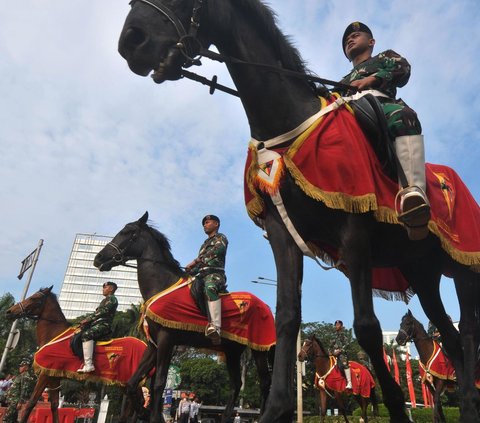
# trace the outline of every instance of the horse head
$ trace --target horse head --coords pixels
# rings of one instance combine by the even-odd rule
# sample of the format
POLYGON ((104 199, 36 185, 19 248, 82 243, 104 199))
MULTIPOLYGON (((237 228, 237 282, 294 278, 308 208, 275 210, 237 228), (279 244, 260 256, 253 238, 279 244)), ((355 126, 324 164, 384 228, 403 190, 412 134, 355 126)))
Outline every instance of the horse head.
POLYGON ((34 294, 22 301, 16 304, 9 308, 6 312, 6 317, 11 320, 14 320, 20 318, 27 318, 38 319, 42 313, 44 309, 46 301, 51 292, 53 285, 48 288, 43 288, 34 294))
POLYGON ((396 340, 397 344, 401 346, 405 346, 407 342, 412 340, 414 338, 416 330, 416 320, 410 310, 402 317, 402 318, 398 334, 397 333, 396 340))
POLYGON ((148 211, 141 218, 134 222, 129 223, 119 232, 115 236, 94 258, 94 266, 101 271, 109 271, 114 267, 125 264, 128 260, 134 260, 141 257, 145 247, 146 241, 143 235, 145 231, 149 228, 147 224, 148 216, 148 211))
POLYGON ((131 70, 138 75, 146 76, 153 70, 152 78, 159 84, 167 80, 176 80, 180 78, 182 67, 192 64, 203 42, 197 35, 205 11, 204 0, 184 0, 172 2, 161 0, 131 0, 132 8, 127 17, 120 36, 118 48, 119 52, 126 60, 131 70))
POLYGON ((300 350, 297 357, 300 362, 303 362, 313 356, 313 342, 311 338, 309 338, 304 341, 300 350))

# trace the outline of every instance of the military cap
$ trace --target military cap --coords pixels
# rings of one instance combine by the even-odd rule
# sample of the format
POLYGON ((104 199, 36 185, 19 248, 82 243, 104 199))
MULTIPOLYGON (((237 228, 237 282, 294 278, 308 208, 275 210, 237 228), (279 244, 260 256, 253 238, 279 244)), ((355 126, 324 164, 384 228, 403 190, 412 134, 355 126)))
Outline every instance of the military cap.
POLYGON ((342 40, 342 48, 344 52, 345 56, 346 55, 345 48, 346 40, 348 36, 352 33, 357 32, 364 32, 368 34, 373 38, 373 36, 372 32, 368 26, 362 23, 357 21, 358 22, 353 22, 347 26, 343 35, 342 40))
POLYGON ((335 323, 335 325, 338 323, 342 325, 343 327, 343 321, 339 320, 336 320, 335 323))
POLYGON ((30 366, 31 364, 31 359, 29 358, 23 358, 21 362, 20 361, 20 366, 30 366))
POLYGON ((211 220, 215 221, 220 224, 220 220, 217 216, 213 215, 206 215, 202 220, 202 224, 203 226, 206 220, 211 220))
POLYGON ((108 286, 112 286, 116 291, 117 287, 117 284, 111 281, 108 281, 104 283, 103 286, 104 287, 108 286))

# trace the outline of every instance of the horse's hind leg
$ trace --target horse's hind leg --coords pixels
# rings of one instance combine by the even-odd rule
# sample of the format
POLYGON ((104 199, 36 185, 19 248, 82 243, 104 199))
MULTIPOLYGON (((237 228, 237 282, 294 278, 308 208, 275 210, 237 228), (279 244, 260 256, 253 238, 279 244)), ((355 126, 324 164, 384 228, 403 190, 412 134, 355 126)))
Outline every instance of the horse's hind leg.
POLYGON ((234 406, 239 394, 241 387, 242 383, 241 378, 241 373, 240 358, 244 348, 241 348, 239 344, 237 348, 233 347, 225 351, 227 369, 229 374, 230 383, 232 391, 231 395, 228 401, 222 416, 221 423, 225 423, 229 421, 234 409, 234 406))
POLYGON ((342 395, 341 393, 337 392, 335 392, 335 399, 339 408, 339 410, 344 419, 345 423, 349 423, 349 421, 346 414, 346 410, 342 395))
POLYGON ((260 415, 262 415, 267 401, 271 384, 271 374, 269 368, 269 364, 268 359, 269 351, 258 351, 252 350, 252 354, 256 364, 257 372, 260 384, 261 398, 260 415))
POLYGON ((478 333, 480 325, 480 275, 472 272, 463 267, 454 278, 457 295, 459 300, 461 314, 459 323, 460 335, 463 351, 464 367, 464 371, 463 375, 457 375, 457 380, 460 392, 461 416, 461 421, 471 423, 480 421, 479 411, 480 399, 478 391, 475 386, 475 371, 477 363, 478 341, 478 333))
POLYGON ((60 378, 51 378, 48 382, 49 396, 50 406, 52 414, 52 423, 59 423, 58 409, 59 405, 60 378))
POLYGON ((171 361, 173 350, 173 345, 170 334, 167 330, 160 330, 156 338, 156 344, 158 345, 157 352, 156 370, 154 379, 153 400, 150 418, 150 423, 164 423, 163 410, 163 403, 162 396, 167 380, 168 369, 171 361))
POLYGON ((354 314, 354 321, 353 325, 358 342, 364 351, 369 355, 382 390, 385 404, 389 412, 391 423, 405 423, 409 422, 404 406, 404 397, 401 389, 391 376, 383 360, 383 339, 380 324, 374 313, 372 294, 371 251, 370 234, 372 230, 372 222, 369 216, 352 214, 348 216, 347 224, 343 227, 341 256, 346 265, 350 282, 354 314))

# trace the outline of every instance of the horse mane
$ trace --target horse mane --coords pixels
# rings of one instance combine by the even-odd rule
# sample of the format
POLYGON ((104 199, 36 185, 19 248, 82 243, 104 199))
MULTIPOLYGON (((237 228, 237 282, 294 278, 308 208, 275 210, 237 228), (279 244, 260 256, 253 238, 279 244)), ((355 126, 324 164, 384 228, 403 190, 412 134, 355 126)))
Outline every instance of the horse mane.
MULTIPOLYGON (((277 24, 277 17, 275 12, 267 5, 259 0, 232 0, 230 1, 243 10, 244 14, 248 16, 250 21, 263 30, 265 39, 270 40, 282 65, 287 69, 310 75, 311 73, 306 67, 306 63, 302 58, 298 50, 292 43, 289 37, 282 33, 277 24)), ((236 23, 237 21, 230 16, 228 20, 221 17, 221 21, 225 23, 225 28, 229 28, 229 31, 235 31, 240 35, 244 28, 240 28, 236 23)), ((218 4, 217 11, 225 8, 218 4)))
POLYGON ((326 351, 323 345, 316 336, 314 333, 312 336, 312 340, 317 343, 317 344, 322 352, 322 354, 328 357, 329 355, 328 351, 326 351))
POLYGON ((181 267, 179 262, 174 258, 171 252, 170 242, 165 235, 151 225, 146 225, 150 233, 162 251, 163 251, 165 263, 167 265, 177 272, 183 275, 185 273, 181 267))
POLYGON ((50 290, 47 294, 43 291, 51 289, 48 287, 41 287, 39 291, 43 293, 43 294, 47 296, 47 298, 51 298, 56 307, 65 321, 68 322, 68 321, 65 316, 62 309, 61 308, 58 300, 58 296, 50 290))

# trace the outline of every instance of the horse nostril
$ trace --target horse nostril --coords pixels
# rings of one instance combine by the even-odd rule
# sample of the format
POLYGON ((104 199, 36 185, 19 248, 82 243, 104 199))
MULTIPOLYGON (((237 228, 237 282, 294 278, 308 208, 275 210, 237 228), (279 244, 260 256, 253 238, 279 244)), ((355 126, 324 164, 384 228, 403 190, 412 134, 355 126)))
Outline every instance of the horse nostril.
POLYGON ((125 31, 123 41, 125 47, 132 50, 139 46, 140 45, 145 42, 146 38, 146 37, 145 33, 141 30, 137 28, 130 28, 125 31))

